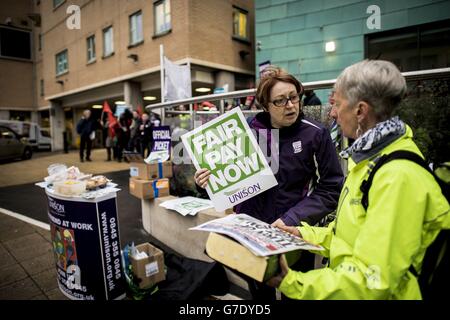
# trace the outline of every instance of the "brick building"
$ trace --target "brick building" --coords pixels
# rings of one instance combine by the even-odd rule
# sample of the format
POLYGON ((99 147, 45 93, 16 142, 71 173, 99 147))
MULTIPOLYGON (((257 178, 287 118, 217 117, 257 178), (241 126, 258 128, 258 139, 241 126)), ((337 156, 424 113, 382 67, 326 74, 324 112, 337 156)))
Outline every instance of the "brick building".
MULTIPOLYGON (((76 145, 75 125, 83 109, 97 107, 106 100, 113 106, 121 101, 135 110, 138 106, 160 101, 160 44, 164 47, 164 55, 177 64, 190 63, 193 96, 203 94, 228 84, 230 91, 254 87, 254 1, 240 0, 82 0, 21 0, 16 1, 2 1, 0 5, 0 31, 7 30, 20 31, 29 48, 20 48, 30 53, 25 57, 0 55, 0 69, 9 77, 1 77, 0 90, 11 94, 0 97, 0 118, 9 119, 32 120, 51 130, 54 151, 63 148, 63 132, 67 133, 71 144, 76 145)), ((8 37, 4 31, 0 36, 2 41, 8 37)), ((7 44, 15 47, 18 41, 7 44)), ((94 110, 97 117, 101 109, 94 110)))

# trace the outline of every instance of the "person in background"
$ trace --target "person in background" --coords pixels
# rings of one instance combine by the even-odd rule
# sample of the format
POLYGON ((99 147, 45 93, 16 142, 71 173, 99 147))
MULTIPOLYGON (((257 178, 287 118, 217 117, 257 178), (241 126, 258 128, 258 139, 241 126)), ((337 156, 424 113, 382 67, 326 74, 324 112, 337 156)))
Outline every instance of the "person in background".
POLYGON ((77 124, 77 132, 80 136, 80 161, 84 163, 84 152, 86 149, 86 161, 91 161, 91 157, 90 159, 92 144, 91 135, 95 130, 95 124, 91 117, 91 111, 87 109, 83 111, 82 117, 77 124))
POLYGON ((135 150, 140 153, 141 153, 141 145, 139 132, 139 128, 142 122, 141 118, 138 112, 133 110, 132 115, 133 115, 132 120, 130 127, 130 138, 128 148, 129 151, 135 151, 135 150))
POLYGON ((142 121, 140 125, 138 135, 139 133, 139 139, 141 144, 140 148, 142 156, 146 159, 148 157, 151 151, 153 137, 152 136, 152 132, 153 124, 151 123, 149 114, 145 112, 142 116, 142 121))
POLYGON ((335 105, 335 100, 334 96, 335 92, 333 89, 329 96, 329 104, 330 106, 329 117, 333 119, 331 124, 330 127, 330 132, 332 141, 337 151, 340 151, 341 146, 342 138, 341 130, 337 122, 337 113, 335 105))
POLYGON ((116 160, 117 159, 116 148, 114 148, 114 143, 115 135, 114 124, 110 124, 110 123, 107 116, 106 116, 104 121, 101 122, 102 127, 103 125, 105 135, 106 135, 105 143, 105 147, 107 152, 107 160, 105 161, 110 161, 112 160, 111 153, 113 156, 114 160, 116 160))
POLYGON ((280 259, 281 273, 269 280, 268 284, 277 288, 285 295, 293 299, 422 299, 417 279, 411 271, 411 267, 420 273, 422 261, 426 250, 442 229, 450 229, 450 207, 437 182, 432 175, 419 165, 409 160, 399 159, 386 163, 379 168, 375 175, 368 193, 368 204, 362 199, 361 185, 382 156, 400 150, 413 152, 423 159, 423 156, 414 142, 411 128, 393 114, 405 95, 407 88, 405 79, 395 65, 390 62, 378 60, 364 60, 345 69, 335 83, 336 116, 344 137, 356 139, 351 146, 341 152, 341 156, 349 160, 349 171, 339 200, 337 218, 327 228, 315 227, 310 223, 302 222, 300 227, 279 226, 284 230, 299 236, 312 243, 322 246, 326 250, 317 252, 329 258, 329 267, 305 272, 297 272, 288 268, 284 255, 280 259))
MULTIPOLYGON (((260 145, 267 144, 267 150, 272 150, 271 158, 278 162, 278 171, 274 172, 278 185, 247 200, 235 206, 234 211, 238 213, 245 213, 275 226, 297 226, 301 221, 305 221, 312 225, 316 224, 336 208, 344 177, 327 128, 319 123, 304 117, 301 106, 301 100, 304 90, 302 85, 294 76, 279 68, 273 66, 266 69, 257 87, 256 100, 258 104, 265 111, 257 114, 253 119, 248 120, 250 128, 255 129, 260 145), (279 141, 271 141, 274 133, 278 129, 279 141)), ((275 299, 275 290, 254 281, 249 281, 249 287, 254 300, 267 299, 275 299)), ((206 169, 201 169, 196 171, 194 178, 198 186, 205 188, 211 173, 206 169)), ((309 269, 314 268, 314 254, 304 254, 299 269, 309 269)))
POLYGON ((322 105, 321 100, 318 98, 313 90, 305 90, 305 97, 303 101, 303 106, 309 106, 322 105))
POLYGON ((116 136, 117 140, 117 152, 118 162, 122 162, 123 155, 123 151, 124 149, 125 151, 128 146, 129 141, 130 137, 130 126, 132 121, 131 118, 131 112, 127 109, 122 113, 119 118, 118 124, 115 129, 116 136))
POLYGON ((151 112, 149 116, 150 116, 150 120, 151 124, 155 127, 157 127, 161 125, 161 118, 157 113, 153 112, 151 112))

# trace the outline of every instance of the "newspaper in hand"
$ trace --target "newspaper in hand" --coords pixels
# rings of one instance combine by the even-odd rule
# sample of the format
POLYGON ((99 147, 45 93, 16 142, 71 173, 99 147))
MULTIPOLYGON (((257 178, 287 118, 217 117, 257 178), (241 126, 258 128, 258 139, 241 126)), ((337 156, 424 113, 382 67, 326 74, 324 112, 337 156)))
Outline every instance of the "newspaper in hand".
POLYGON ((219 219, 215 219, 190 229, 191 230, 206 231, 224 234, 236 240, 256 255, 259 256, 268 256, 301 249, 304 250, 324 250, 321 246, 314 245, 306 241, 299 237, 295 236, 269 224, 252 217, 245 214, 233 214, 219 219))

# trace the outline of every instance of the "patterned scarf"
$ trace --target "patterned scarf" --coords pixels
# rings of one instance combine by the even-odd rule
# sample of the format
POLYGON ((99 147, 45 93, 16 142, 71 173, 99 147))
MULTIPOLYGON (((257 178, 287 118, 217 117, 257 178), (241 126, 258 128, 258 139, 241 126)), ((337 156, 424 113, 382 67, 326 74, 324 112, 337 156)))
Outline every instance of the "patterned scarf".
POLYGON ((340 155, 342 158, 347 159, 353 155, 359 153, 366 153, 373 154, 370 151, 374 149, 379 150, 381 145, 386 145, 391 142, 398 137, 402 135, 406 132, 406 127, 405 123, 398 118, 398 116, 396 116, 383 122, 378 123, 375 127, 369 130, 356 140, 354 142, 351 146, 341 152, 340 155))
POLYGON ((336 149, 338 149, 340 145, 341 141, 341 131, 339 126, 336 121, 337 120, 333 120, 332 125, 331 123, 330 133, 332 141, 336 149))

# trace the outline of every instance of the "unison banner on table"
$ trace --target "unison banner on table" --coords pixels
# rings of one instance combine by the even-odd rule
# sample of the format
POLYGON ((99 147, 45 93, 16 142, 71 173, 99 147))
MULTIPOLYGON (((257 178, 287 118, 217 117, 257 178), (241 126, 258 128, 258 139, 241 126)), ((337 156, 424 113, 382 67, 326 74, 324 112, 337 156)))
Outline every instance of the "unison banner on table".
POLYGON ((94 200, 86 200, 78 197, 68 198, 47 193, 48 203, 48 215, 50 220, 52 244, 55 258, 58 284, 60 289, 64 294, 72 299, 81 300, 105 300, 120 299, 125 297, 125 289, 120 254, 120 245, 119 230, 116 201, 116 194, 110 195, 94 200))
POLYGON ((221 211, 240 203, 276 185, 277 182, 242 113, 238 107, 182 136, 183 143, 197 170, 201 168, 205 168, 212 172, 206 189, 210 198, 213 202, 216 210, 221 211))

